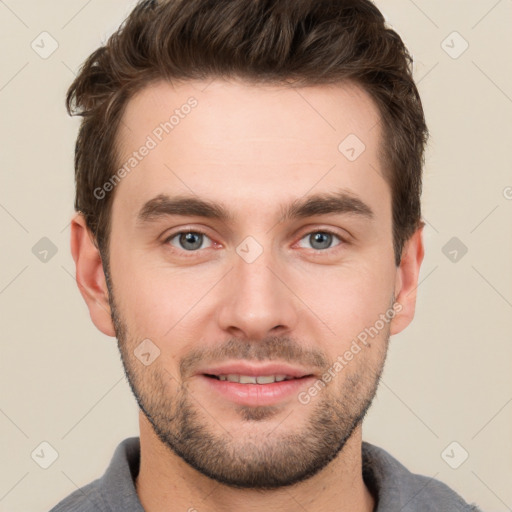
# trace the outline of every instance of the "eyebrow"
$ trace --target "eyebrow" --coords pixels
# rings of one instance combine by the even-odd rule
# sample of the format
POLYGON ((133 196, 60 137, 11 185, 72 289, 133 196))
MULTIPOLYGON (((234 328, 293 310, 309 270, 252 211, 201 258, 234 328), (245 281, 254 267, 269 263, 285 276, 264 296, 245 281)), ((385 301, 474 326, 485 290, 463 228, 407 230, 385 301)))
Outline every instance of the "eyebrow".
MULTIPOLYGON (((215 219, 227 223, 234 221, 234 216, 224 205, 207 200, 192 196, 180 196, 170 197, 164 194, 160 194, 145 203, 140 210, 137 216, 137 223, 142 224, 155 221, 166 216, 196 216, 211 219, 215 219)), ((283 221, 306 218, 317 215, 340 214, 349 214, 372 220, 375 216, 373 211, 368 205, 355 195, 344 191, 318 194, 294 200, 290 204, 281 206, 281 216, 283 221)))

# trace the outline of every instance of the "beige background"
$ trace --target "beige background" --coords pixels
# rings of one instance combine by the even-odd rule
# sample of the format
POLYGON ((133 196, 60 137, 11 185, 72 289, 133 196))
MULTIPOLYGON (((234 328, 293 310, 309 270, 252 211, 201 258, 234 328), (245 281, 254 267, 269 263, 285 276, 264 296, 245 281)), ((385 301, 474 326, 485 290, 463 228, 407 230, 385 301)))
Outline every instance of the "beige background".
MULTIPOLYGON (((438 478, 487 511, 512 511, 512 221, 512 119, 511 0, 447 1, 382 0, 377 2, 394 28, 399 32, 415 57, 415 74, 423 100, 431 136, 424 179, 424 203, 426 255, 421 274, 417 313, 414 324, 393 339, 380 389, 365 424, 364 439, 383 447, 414 472, 438 478), (454 440, 470 455, 456 470, 447 465, 441 454, 454 440), (443 247, 454 236, 469 249, 453 263, 443 252, 443 247), (468 49, 455 59, 466 41, 468 49)), ((65 496, 103 474, 117 444, 127 436, 138 435, 137 408, 124 376, 114 339, 106 337, 94 328, 74 280, 74 266, 69 249, 69 220, 73 210, 73 152, 78 120, 68 118, 64 109, 64 94, 80 64, 114 30, 134 5, 133 1, 96 0, 26 1, 7 0, 0 2, 1 74, 0 82, 2 186, 0 190, 1 253, 0 296, 2 323, 0 428, 1 456, 0 512, 44 512, 65 496), (58 452, 58 459, 47 469, 42 469, 30 455, 45 440, 58 452), (45 236, 56 246, 57 253, 42 263, 31 250, 45 236), (59 44, 55 52, 44 60, 30 45, 34 40, 39 52, 51 50, 51 37, 59 44), (45 30, 52 36, 38 36, 45 30)), ((460 462, 461 448, 456 447, 448 459, 452 464, 460 462)))

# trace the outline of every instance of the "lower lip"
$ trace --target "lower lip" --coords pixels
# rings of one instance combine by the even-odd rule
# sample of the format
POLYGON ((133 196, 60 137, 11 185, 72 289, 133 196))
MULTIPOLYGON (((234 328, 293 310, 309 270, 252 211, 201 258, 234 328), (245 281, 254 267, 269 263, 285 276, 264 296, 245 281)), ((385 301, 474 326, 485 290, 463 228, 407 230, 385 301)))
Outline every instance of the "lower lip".
POLYGON ((238 405, 256 406, 260 406, 277 404, 290 397, 298 394, 301 389, 312 384, 314 377, 310 376, 297 379, 288 380, 266 384, 241 384, 236 382, 224 381, 202 375, 197 376, 207 385, 212 389, 238 405))

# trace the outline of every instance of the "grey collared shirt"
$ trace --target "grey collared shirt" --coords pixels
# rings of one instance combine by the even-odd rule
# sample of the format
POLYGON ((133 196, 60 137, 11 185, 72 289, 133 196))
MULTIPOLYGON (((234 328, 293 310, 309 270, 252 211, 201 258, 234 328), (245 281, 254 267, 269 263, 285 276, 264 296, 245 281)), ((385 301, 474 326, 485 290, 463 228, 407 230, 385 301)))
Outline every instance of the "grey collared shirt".
MULTIPOLYGON (((436 479, 412 473, 385 450, 369 443, 362 442, 363 475, 364 481, 376 498, 376 506, 374 512, 483 512, 474 504, 467 504, 455 491, 436 479)), ((139 472, 140 454, 140 441, 138 436, 125 439, 119 444, 107 469, 102 477, 75 491, 56 505, 50 512, 144 512, 135 489, 134 480, 139 472)))

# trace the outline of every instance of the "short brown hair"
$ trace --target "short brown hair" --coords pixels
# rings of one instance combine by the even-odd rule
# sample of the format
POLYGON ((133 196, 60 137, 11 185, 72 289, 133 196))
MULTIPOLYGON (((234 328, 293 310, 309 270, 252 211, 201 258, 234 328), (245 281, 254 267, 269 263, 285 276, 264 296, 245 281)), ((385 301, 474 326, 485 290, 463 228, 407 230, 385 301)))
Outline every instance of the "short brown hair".
POLYGON ((89 56, 67 92, 66 105, 69 114, 83 116, 75 148, 76 211, 82 211, 107 267, 111 209, 114 191, 103 199, 96 198, 93 191, 107 182, 117 169, 116 136, 125 107, 135 93, 155 81, 221 78, 241 78, 248 83, 282 85, 288 87, 331 84, 347 80, 357 83, 373 98, 379 108, 383 129, 381 152, 385 178, 391 188, 395 263, 399 265, 404 244, 422 224, 421 215, 422 171, 428 132, 418 91, 412 77, 412 58, 398 34, 386 26, 384 16, 370 0, 145 0, 139 2, 118 30, 99 48, 89 56))

